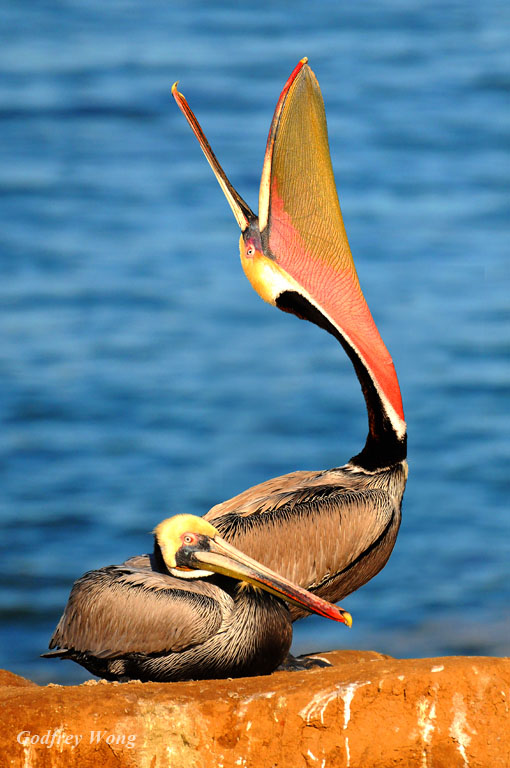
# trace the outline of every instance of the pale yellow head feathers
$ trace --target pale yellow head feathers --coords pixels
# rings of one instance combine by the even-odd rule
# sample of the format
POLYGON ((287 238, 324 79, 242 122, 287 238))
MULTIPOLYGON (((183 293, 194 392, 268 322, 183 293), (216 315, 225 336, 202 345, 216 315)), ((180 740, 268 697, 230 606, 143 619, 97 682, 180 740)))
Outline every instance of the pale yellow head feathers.
POLYGON ((303 294, 303 288, 275 262, 260 251, 255 249, 251 243, 246 243, 242 234, 239 243, 242 268, 255 291, 260 295, 263 300, 272 305, 276 306, 276 299, 285 291, 293 291, 303 294))
POLYGON ((160 547, 163 557, 168 568, 176 568, 175 555, 178 549, 185 544, 182 537, 187 533, 201 534, 206 535, 212 538, 218 535, 218 531, 212 525, 202 518, 189 514, 180 514, 164 520, 157 525, 153 532, 160 547))

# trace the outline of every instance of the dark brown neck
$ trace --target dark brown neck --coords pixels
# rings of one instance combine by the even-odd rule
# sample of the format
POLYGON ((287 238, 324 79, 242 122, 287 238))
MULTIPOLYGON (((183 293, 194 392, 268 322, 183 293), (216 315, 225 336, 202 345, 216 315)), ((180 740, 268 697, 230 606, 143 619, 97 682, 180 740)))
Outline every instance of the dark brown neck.
POLYGON ((314 306, 306 298, 294 291, 284 291, 276 300, 277 306, 284 311, 294 314, 315 324, 332 334, 341 344, 351 361, 361 385, 368 413, 369 430, 366 442, 362 451, 351 459, 352 463, 366 470, 373 471, 387 467, 404 460, 407 454, 407 435, 398 436, 389 417, 369 371, 357 353, 333 324, 314 306))
POLYGON ((154 548, 153 553, 151 557, 151 562, 152 568, 156 571, 160 573, 169 574, 169 571, 164 560, 160 546, 155 536, 154 541, 154 548))

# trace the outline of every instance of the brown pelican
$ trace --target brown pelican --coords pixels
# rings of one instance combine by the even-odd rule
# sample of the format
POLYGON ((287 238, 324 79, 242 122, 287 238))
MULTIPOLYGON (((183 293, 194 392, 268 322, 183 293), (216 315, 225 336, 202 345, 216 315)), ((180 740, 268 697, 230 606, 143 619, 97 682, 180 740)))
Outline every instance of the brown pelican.
POLYGON ((110 680, 137 679, 144 681, 164 681, 258 675, 270 673, 283 661, 291 644, 292 628, 289 610, 282 600, 351 626, 351 615, 282 578, 236 549, 221 538, 215 528, 205 520, 191 515, 178 515, 165 520, 155 528, 154 554, 133 557, 122 564, 109 566, 87 573, 75 582, 66 607, 48 647, 58 649, 42 656, 72 659, 94 674, 110 680))
MULTIPOLYGON (((407 477, 406 430, 400 390, 393 362, 380 336, 361 290, 343 223, 330 158, 324 105, 319 85, 305 58, 298 63, 281 93, 270 128, 263 165, 257 217, 232 186, 211 149, 194 114, 175 84, 172 89, 174 98, 187 119, 230 204, 242 232, 240 240, 241 263, 250 282, 262 298, 282 310, 308 320, 332 334, 339 341, 354 366, 366 402, 369 430, 364 448, 345 465, 324 471, 297 471, 259 484, 216 506, 205 515, 226 539, 281 574, 333 603, 360 587, 380 571, 391 554, 401 521, 401 503, 407 477)), ((305 615, 300 607, 291 608, 294 619, 305 615)))

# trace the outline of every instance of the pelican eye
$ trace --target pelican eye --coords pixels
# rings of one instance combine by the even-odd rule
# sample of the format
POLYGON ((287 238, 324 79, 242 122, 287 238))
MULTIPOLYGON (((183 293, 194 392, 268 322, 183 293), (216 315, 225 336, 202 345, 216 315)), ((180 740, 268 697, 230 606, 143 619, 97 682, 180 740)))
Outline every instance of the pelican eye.
POLYGON ((181 539, 184 545, 192 545, 197 543, 198 539, 197 535, 195 534, 190 533, 186 533, 182 535, 181 539))
POLYGON ((247 247, 246 251, 246 255, 250 257, 255 255, 255 248, 252 243, 247 247))

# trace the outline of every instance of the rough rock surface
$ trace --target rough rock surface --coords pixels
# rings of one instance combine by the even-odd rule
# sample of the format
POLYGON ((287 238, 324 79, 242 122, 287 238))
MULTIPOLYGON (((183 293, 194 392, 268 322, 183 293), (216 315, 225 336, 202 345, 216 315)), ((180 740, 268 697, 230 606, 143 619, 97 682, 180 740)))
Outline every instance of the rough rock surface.
POLYGON ((394 768, 508 768, 510 764, 510 659, 463 657, 410 660, 397 660, 372 652, 343 651, 320 655, 333 666, 299 672, 276 672, 272 676, 231 680, 164 684, 131 682, 122 684, 90 681, 78 687, 37 686, 8 672, 0 672, 1 721, 0 738, 0 766, 44 768, 60 766, 135 768, 272 768, 394 768))

